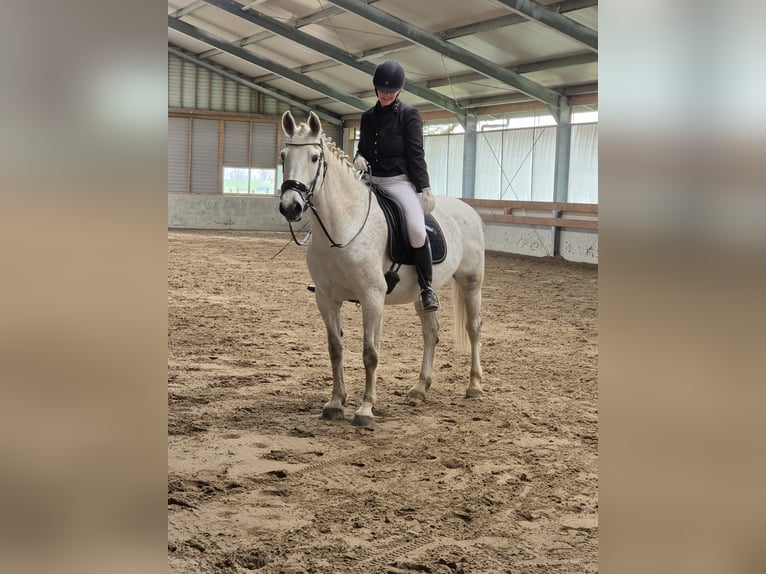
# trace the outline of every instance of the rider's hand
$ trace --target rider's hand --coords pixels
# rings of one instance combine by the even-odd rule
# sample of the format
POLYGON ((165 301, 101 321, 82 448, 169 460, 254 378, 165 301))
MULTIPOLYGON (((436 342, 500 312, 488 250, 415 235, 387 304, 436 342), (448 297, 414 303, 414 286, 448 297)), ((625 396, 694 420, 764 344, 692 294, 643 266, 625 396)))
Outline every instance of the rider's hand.
POLYGON ((354 159, 353 165, 355 169, 359 171, 366 172, 370 169, 367 160, 359 153, 354 159))
POLYGON ((435 201, 431 191, 431 187, 427 187, 422 190, 422 201, 424 212, 429 215, 433 210, 435 206, 435 201))

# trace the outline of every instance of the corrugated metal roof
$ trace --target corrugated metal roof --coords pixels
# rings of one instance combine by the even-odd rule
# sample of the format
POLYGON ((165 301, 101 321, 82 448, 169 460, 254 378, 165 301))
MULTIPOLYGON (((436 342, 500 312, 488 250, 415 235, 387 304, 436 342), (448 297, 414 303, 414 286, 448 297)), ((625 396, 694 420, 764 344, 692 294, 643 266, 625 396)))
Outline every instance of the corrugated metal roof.
MULTIPOLYGON (((357 4, 368 5, 436 37, 547 88, 563 93, 569 88, 581 86, 580 91, 596 91, 598 78, 597 53, 565 33, 523 16, 497 0, 357 0, 357 4)), ((329 0, 265 0, 258 2, 228 0, 235 11, 250 3, 253 13, 271 17, 300 33, 325 42, 353 56, 355 60, 375 64, 387 58, 398 59, 406 69, 408 82, 427 87, 455 101, 459 107, 479 107, 484 104, 532 99, 512 85, 478 72, 471 66, 422 45, 384 26, 385 21, 371 21, 337 6, 329 0)), ((169 0, 168 15, 257 55, 372 104, 375 100, 369 74, 329 59, 328 55, 304 45, 302 38, 286 38, 208 2, 195 0, 169 0)), ((339 116, 357 114, 359 110, 348 104, 231 54, 212 47, 207 43, 171 28, 169 21, 168 43, 202 59, 220 65, 266 87, 279 90, 309 104, 339 116)), ((598 2, 585 0, 539 1, 557 11, 560 15, 596 31, 598 22, 598 2)), ((440 108, 425 97, 407 93, 406 100, 424 110, 440 108)))

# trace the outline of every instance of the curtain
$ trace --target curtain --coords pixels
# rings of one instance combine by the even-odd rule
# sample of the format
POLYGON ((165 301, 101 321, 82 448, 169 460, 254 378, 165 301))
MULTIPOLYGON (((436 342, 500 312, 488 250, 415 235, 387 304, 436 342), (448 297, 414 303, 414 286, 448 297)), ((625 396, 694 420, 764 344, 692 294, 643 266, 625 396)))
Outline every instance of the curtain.
POLYGON ((464 136, 461 134, 452 134, 448 136, 449 147, 448 154, 448 182, 446 190, 446 195, 453 197, 462 197, 463 181, 464 141, 464 136))
MULTIPOLYGON (((476 178, 474 194, 476 198, 489 199, 554 201, 556 137, 556 126, 541 127, 478 132, 477 138, 476 178)), ((569 202, 598 203, 598 189, 597 124, 577 124, 572 126, 572 137, 570 155, 569 202)), ((425 136, 424 142, 431 181, 435 194, 462 197, 464 135, 459 134, 425 136)))
POLYGON ((449 173, 448 175, 449 163, 449 140, 447 135, 435 135, 424 138, 424 146, 431 188, 434 195, 447 195, 449 173))
POLYGON ((535 132, 529 129, 517 129, 501 131, 502 141, 500 193, 499 198, 507 200, 530 200, 532 184, 533 147, 535 132))
POLYGON ((477 152, 474 197, 478 199, 501 199, 500 193, 502 180, 501 162, 503 133, 499 131, 493 132, 478 132, 477 137, 477 152))
POLYGON ((531 201, 553 201, 554 197, 555 169, 556 131, 556 127, 534 128, 535 147, 532 156, 532 176, 531 201))
POLYGON ((570 171, 568 189, 568 201, 575 203, 598 203, 598 124, 580 124, 572 126, 572 134, 570 162, 570 171))
POLYGON ((439 134, 424 137, 424 146, 432 190, 435 195, 445 195, 453 197, 462 197, 462 186, 464 138, 462 134, 439 134))

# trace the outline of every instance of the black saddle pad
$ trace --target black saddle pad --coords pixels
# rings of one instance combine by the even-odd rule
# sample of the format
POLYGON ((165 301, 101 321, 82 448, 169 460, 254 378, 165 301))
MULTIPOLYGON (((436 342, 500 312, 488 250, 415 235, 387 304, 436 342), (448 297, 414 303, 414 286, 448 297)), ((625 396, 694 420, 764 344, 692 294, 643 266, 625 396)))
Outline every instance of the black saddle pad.
MULTIPOLYGON (((405 221, 403 211, 399 203, 380 186, 369 182, 385 216, 388 226, 389 255, 393 262, 405 265, 415 265, 415 256, 407 238, 405 221)), ((430 214, 425 214, 425 221, 427 233, 431 248, 433 264, 440 264, 446 257, 447 248, 443 233, 436 219, 430 214)))

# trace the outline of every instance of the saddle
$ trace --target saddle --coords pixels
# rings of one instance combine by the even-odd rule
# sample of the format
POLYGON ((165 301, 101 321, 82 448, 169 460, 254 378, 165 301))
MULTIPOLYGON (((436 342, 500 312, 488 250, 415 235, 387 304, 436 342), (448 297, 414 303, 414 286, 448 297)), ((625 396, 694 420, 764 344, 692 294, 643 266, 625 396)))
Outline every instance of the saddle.
MULTIPOLYGON (((388 287, 387 294, 391 292, 399 280, 397 272, 401 265, 415 265, 415 255, 406 233, 406 227, 403 209, 399 203, 379 185, 367 181, 373 192, 384 214, 388 229, 388 251, 392 264, 385 276, 388 287)), ((446 242, 442 231, 436 219, 430 214, 425 214, 425 222, 428 239, 431 247, 432 261, 435 266, 445 260, 447 251, 446 242)))

